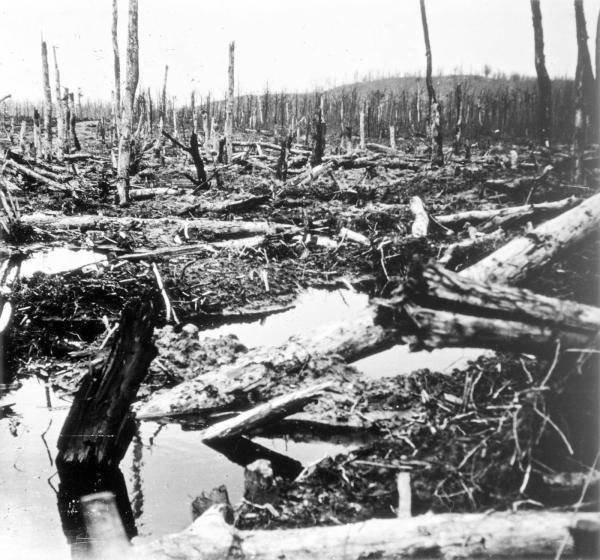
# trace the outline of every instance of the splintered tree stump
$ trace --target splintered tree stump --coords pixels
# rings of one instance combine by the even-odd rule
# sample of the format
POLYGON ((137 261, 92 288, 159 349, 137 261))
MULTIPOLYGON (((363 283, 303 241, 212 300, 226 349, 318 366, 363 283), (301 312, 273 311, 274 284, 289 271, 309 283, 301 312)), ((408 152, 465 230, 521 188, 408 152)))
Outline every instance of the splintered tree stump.
POLYGON ((152 337, 156 313, 155 307, 152 302, 130 303, 124 310, 120 321, 121 327, 107 359, 103 364, 93 368, 84 378, 62 429, 58 442, 57 464, 61 467, 116 468, 126 451, 135 430, 135 426, 129 408, 157 350, 152 342, 152 337))
POLYGON ((277 499, 279 494, 279 490, 274 479, 274 476, 270 461, 262 459, 259 459, 246 467, 244 474, 244 483, 245 487, 244 496, 245 500, 253 504, 261 505, 274 503, 277 499))

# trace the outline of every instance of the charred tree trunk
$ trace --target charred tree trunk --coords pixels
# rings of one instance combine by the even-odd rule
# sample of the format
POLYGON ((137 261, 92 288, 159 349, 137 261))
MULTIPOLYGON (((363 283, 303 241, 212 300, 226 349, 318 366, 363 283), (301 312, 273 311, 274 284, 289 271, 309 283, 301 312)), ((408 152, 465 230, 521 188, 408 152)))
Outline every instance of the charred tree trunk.
POLYGON ((231 42, 229 46, 228 86, 225 120, 226 162, 224 163, 229 163, 232 161, 233 153, 233 122, 234 100, 234 55, 235 43, 231 42))
POLYGON ((283 140, 281 145, 281 149, 278 160, 276 173, 276 177, 280 180, 284 182, 287 180, 288 166, 288 161, 289 151, 292 145, 292 135, 290 134, 283 140))
POLYGON ((117 181, 119 204, 123 206, 129 204, 129 189, 133 111, 134 99, 139 77, 139 55, 138 32, 138 0, 129 0, 128 36, 125 95, 121 127, 121 135, 119 143, 119 153, 117 181))
POLYGON ((159 123, 158 132, 154 146, 154 154, 157 160, 161 158, 161 153, 163 142, 163 135, 166 116, 166 96, 168 73, 168 65, 166 65, 165 69, 163 85, 159 107, 159 123))
POLYGON ((120 132, 121 108, 121 98, 120 75, 120 57, 118 43, 118 35, 117 31, 118 25, 118 5, 117 0, 113 0, 112 5, 112 41, 114 65, 114 89, 115 87, 113 113, 114 111, 114 125, 116 130, 120 132))
POLYGON ((462 93, 462 87, 460 83, 456 85, 455 95, 456 99, 456 110, 457 118, 455 130, 454 142, 453 147, 453 151, 455 155, 459 155, 462 147, 463 116, 462 93))
POLYGON ((81 151, 81 145, 78 139, 76 132, 76 125, 77 119, 74 104, 74 95, 72 92, 69 96, 70 106, 70 126, 71 136, 73 143, 73 145, 76 151, 81 151))
POLYGON ((313 167, 320 164, 323 160, 325 144, 326 127, 323 115, 323 99, 321 96, 319 108, 315 116, 315 131, 313 149, 311 157, 311 164, 313 167))
POLYGON ((431 162, 435 165, 443 165, 443 160, 442 138, 441 125, 441 110, 440 103, 437 99, 432 79, 432 59, 425 4, 425 0, 420 0, 420 4, 422 21, 426 51, 426 84, 428 93, 430 134, 432 145, 432 151, 431 162))
POLYGON ((152 340, 156 311, 153 302, 136 303, 128 304, 122 313, 120 330, 107 359, 102 365, 93 367, 83 380, 62 429, 58 444, 57 464, 62 467, 76 466, 88 468, 116 468, 123 457, 134 433, 135 427, 130 410, 130 406, 156 352, 152 340))
POLYGON ((535 56, 535 65, 538 83, 539 98, 538 103, 538 124, 541 144, 549 148, 551 136, 550 130, 551 122, 551 82, 546 69, 544 50, 544 42, 542 22, 542 18, 539 0, 531 0, 531 6, 534 34, 535 56))
POLYGON ((50 84, 47 49, 46 42, 42 41, 41 47, 42 57, 42 63, 44 98, 44 102, 43 107, 44 111, 43 134, 43 155, 46 160, 50 160, 52 156, 52 128, 51 124, 52 114, 52 105, 50 84))

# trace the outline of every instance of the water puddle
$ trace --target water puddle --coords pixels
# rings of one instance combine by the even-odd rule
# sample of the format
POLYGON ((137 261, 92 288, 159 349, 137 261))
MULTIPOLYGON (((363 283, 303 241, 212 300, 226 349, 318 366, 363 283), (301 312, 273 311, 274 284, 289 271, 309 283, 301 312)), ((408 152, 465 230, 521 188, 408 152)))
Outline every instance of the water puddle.
MULTIPOLYGON (((293 309, 266 317, 253 322, 223 325, 217 328, 202 331, 202 337, 215 337, 232 334, 236 335, 243 344, 250 348, 266 345, 271 346, 282 344, 292 335, 306 336, 311 334, 314 330, 328 323, 350 321, 369 307, 369 299, 367 295, 348 289, 340 289, 331 291, 320 289, 309 289, 299 296, 293 309)), ((354 362, 353 365, 367 377, 372 379, 410 373, 418 369, 426 368, 444 373, 467 366, 468 362, 485 355, 491 355, 492 351, 476 348, 446 348, 429 351, 410 352, 407 345, 397 345, 390 349, 354 362)))
POLYGON ((89 250, 79 249, 71 249, 63 247, 58 247, 32 253, 19 264, 19 275, 23 278, 27 278, 38 272, 46 274, 55 274, 69 271, 81 268, 84 272, 98 270, 97 264, 107 262, 106 256, 100 253, 89 250))
MULTIPOLYGON (((296 442, 280 438, 273 439, 257 438, 236 449, 224 449, 220 452, 201 443, 199 431, 185 431, 180 425, 145 422, 140 425, 139 431, 121 464, 121 468, 138 535, 145 540, 184 529, 192 522, 191 502, 195 496, 222 484, 227 486, 232 503, 239 502, 243 492, 243 467, 229 459, 251 461, 253 453, 264 454, 281 468, 294 469, 348 449, 348 444, 332 442, 296 442)), ((10 391, 1 398, 0 421, 0 493, 2 505, 0 512, 0 551, 14 550, 17 542, 23 558, 69 558, 70 550, 63 530, 57 506, 59 481, 54 463, 57 439, 70 405, 69 400, 63 400, 41 381, 32 378, 24 380, 20 388, 10 391), (23 543, 27 543, 28 549, 24 552, 23 543)))

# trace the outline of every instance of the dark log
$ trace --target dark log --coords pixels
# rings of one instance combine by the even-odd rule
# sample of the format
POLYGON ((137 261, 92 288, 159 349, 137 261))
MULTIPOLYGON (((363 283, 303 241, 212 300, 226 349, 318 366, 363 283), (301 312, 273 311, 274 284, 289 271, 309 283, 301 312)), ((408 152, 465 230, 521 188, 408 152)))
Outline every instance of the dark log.
POLYGON ((116 468, 124 455, 135 431, 135 426, 129 408, 148 369, 150 363, 158 351, 151 342, 157 310, 154 304, 148 301, 143 303, 133 302, 124 309, 120 322, 119 333, 105 362, 92 368, 83 380, 62 429, 57 446, 59 451, 57 459, 58 468, 77 467, 107 469, 116 468))
POLYGON ((531 6, 534 34, 535 56, 535 66, 537 75, 539 96, 538 105, 538 124, 541 144, 547 147, 550 145, 551 133, 550 129, 551 119, 551 82, 545 66, 544 45, 542 18, 539 0, 531 0, 531 6))
POLYGON ((587 347, 600 331, 600 308, 538 295, 528 290, 475 281, 437 266, 431 266, 422 271, 417 264, 413 269, 407 281, 393 291, 390 299, 381 302, 380 316, 385 324, 390 315, 385 313, 387 309, 392 309, 392 323, 402 337, 415 346, 438 347, 448 346, 500 348, 509 351, 523 351, 545 355, 553 353, 559 340, 562 349, 587 347))

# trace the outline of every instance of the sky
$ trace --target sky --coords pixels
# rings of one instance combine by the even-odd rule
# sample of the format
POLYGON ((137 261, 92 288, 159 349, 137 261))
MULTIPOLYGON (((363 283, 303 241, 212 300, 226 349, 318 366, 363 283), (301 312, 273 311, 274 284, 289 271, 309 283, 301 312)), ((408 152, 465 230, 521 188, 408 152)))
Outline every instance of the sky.
MULTIPOLYGON (((242 93, 263 92, 267 83, 272 91, 305 91, 351 83, 368 74, 381 76, 424 73, 425 56, 418 0, 139 0, 140 85, 156 91, 161 87, 165 64, 169 64, 169 94, 186 103, 193 89, 200 95, 223 96, 227 85, 228 42, 236 41, 236 89, 242 93)), ((56 46, 62 84, 90 99, 109 99, 113 84, 111 29, 112 0, 22 0, 0 3, 0 97, 9 93, 16 99, 39 100, 42 96, 40 37, 46 39, 50 51, 56 46)), ((435 73, 481 73, 486 63, 495 72, 535 75, 530 4, 529 0, 426 0, 435 73)), ((572 0, 541 0, 548 70, 551 76, 573 76, 576 59, 576 41, 572 0)), ((584 0, 592 59, 600 0, 584 0)), ((128 0, 119 0, 119 36, 122 70, 124 76, 128 0)), ((51 60, 51 82, 55 79, 51 60)))

